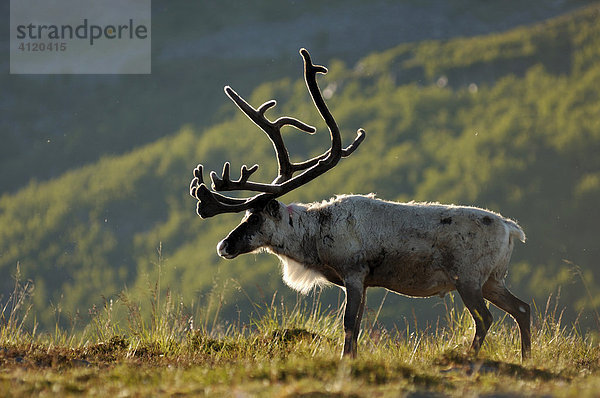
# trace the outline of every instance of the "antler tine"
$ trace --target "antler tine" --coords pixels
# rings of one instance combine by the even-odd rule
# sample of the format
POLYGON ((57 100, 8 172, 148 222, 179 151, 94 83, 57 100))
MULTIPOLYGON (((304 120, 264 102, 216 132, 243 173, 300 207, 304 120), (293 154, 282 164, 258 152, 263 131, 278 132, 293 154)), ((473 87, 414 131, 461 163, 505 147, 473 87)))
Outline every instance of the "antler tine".
POLYGON ((218 191, 248 190, 260 192, 270 192, 274 189, 269 184, 255 183, 248 180, 251 175, 258 170, 259 166, 256 164, 249 169, 245 164, 241 168, 241 175, 239 179, 234 181, 231 180, 229 174, 230 165, 228 161, 224 165, 221 179, 213 170, 210 175, 212 182, 212 189, 218 191))
MULTIPOLYGON (((263 193, 247 199, 241 199, 228 197, 209 190, 203 180, 203 167, 200 163, 193 171, 194 177, 190 184, 190 195, 198 200, 197 209, 197 214, 202 218, 207 218, 219 214, 240 212, 269 200, 273 195, 263 193)), ((249 169, 244 166, 242 168, 242 177, 239 179, 246 179, 259 167, 256 165, 249 169)))
MULTIPOLYGON (((276 101, 272 100, 264 103, 256 110, 250 105, 230 87, 226 86, 224 90, 231 100, 258 126, 267 134, 273 145, 277 158, 279 167, 277 181, 282 177, 286 180, 291 178, 293 174, 292 165, 289 158, 289 154, 281 136, 281 128, 288 124, 302 131, 312 134, 316 132, 316 128, 291 117, 282 117, 273 122, 269 121, 264 114, 266 111, 276 105, 276 101)), ((262 185, 261 188, 266 188, 262 185)))
MULTIPOLYGON (((366 136, 366 133, 362 128, 357 130, 357 135, 353 143, 349 145, 341 151, 341 157, 345 158, 351 155, 358 147, 362 142, 366 136)), ((330 154, 329 150, 324 153, 318 156, 303 162, 299 163, 294 163, 293 166, 295 172, 304 170, 309 168, 315 165, 320 161, 326 158, 330 154)))
POLYGON ((210 192, 206 186, 203 180, 203 165, 199 163, 193 171, 194 177, 190 183, 190 195, 195 198, 199 200, 204 200, 209 201, 206 191, 213 196, 219 199, 220 202, 231 205, 244 203, 246 199, 231 198, 214 192, 210 192))
POLYGON ((316 80, 316 73, 326 74, 328 71, 326 67, 313 64, 309 53, 304 47, 299 51, 304 60, 305 74, 305 82, 310 94, 317 109, 326 123, 331 135, 331 147, 328 154, 322 160, 327 159, 327 163, 332 163, 332 167, 338 162, 342 155, 341 136, 338 126, 324 101, 316 80))
POLYGON ((357 135, 354 140, 353 143, 348 146, 342 150, 342 157, 344 158, 349 156, 355 151, 365 138, 366 137, 366 133, 364 129, 360 128, 357 131, 357 135))
POLYGON ((257 109, 255 109, 240 96, 229 86, 225 86, 224 91, 233 102, 257 125, 263 130, 268 129, 265 133, 271 138, 272 128, 275 127, 279 129, 286 125, 290 125, 302 131, 312 134, 316 133, 316 128, 305 123, 293 117, 280 117, 274 122, 270 122, 264 115, 265 112, 276 105, 276 100, 271 100, 266 102, 257 109))
MULTIPOLYGON (((279 130, 286 125, 289 125, 294 127, 309 134, 313 134, 316 132, 316 128, 305 123, 295 118, 291 117, 281 117, 273 122, 269 122, 264 115, 265 111, 277 105, 275 100, 270 100, 261 105, 256 111, 263 118, 264 118, 268 125, 274 127, 279 130)), ((241 101, 246 102, 238 95, 229 86, 229 88, 239 99, 241 101)), ((252 108, 247 102, 248 107, 252 108)), ((266 134, 270 137, 269 133, 266 134)), ((259 125, 263 129, 265 128, 259 125)))
POLYGON ((194 178, 191 180, 190 185, 190 190, 189 192, 191 196, 197 199, 197 190, 200 184, 204 184, 202 175, 203 171, 203 165, 199 163, 193 171, 194 178))
POLYGON ((243 183, 247 182, 247 181, 251 174, 258 170, 259 166, 260 165, 256 164, 249 169, 248 169, 246 165, 241 166, 241 176, 239 180, 239 182, 243 183))

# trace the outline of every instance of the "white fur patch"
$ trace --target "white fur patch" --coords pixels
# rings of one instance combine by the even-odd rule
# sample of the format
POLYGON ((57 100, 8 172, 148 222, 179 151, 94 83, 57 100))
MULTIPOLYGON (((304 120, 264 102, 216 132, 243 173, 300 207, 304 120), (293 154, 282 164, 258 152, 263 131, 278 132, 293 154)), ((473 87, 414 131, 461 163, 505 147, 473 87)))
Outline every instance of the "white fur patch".
POLYGON ((307 294, 316 286, 323 286, 329 282, 319 273, 310 269, 286 256, 278 255, 282 264, 283 280, 289 287, 303 294, 307 294))

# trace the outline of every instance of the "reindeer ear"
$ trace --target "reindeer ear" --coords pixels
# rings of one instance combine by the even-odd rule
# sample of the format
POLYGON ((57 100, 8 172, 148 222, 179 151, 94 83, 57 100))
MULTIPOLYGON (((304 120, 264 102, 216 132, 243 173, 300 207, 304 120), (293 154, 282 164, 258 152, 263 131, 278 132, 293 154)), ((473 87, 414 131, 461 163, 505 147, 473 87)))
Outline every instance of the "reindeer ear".
POLYGON ((272 200, 267 203, 265 210, 269 215, 277 219, 281 219, 280 210, 280 205, 278 201, 276 200, 272 200))

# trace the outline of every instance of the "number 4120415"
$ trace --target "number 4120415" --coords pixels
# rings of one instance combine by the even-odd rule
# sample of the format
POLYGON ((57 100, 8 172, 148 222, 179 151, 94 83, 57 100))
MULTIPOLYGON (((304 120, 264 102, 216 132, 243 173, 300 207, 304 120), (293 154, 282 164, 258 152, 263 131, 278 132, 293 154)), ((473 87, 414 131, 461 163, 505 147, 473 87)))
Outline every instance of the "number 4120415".
POLYGON ((33 52, 43 52, 47 51, 49 52, 53 51, 62 52, 66 51, 67 49, 66 43, 63 42, 59 43, 42 43, 34 42, 32 43, 20 43, 18 46, 18 50, 22 51, 33 52))

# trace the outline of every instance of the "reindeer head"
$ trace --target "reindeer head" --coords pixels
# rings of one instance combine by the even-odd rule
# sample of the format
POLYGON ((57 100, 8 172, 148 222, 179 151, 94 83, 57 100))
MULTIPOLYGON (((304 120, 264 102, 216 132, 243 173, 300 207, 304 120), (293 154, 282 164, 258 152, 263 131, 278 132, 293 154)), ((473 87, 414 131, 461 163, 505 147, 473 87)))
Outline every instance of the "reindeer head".
POLYGON ((212 182, 212 191, 207 187, 203 180, 203 167, 200 163, 193 171, 194 177, 190 184, 190 195, 198 200, 197 213, 201 218, 207 218, 223 213, 247 212, 240 225, 218 244, 217 251, 222 257, 233 258, 238 255, 249 252, 273 243, 269 239, 271 230, 276 227, 275 221, 282 213, 285 206, 273 200, 307 183, 335 167, 341 158, 350 156, 365 138, 365 131, 359 128, 354 142, 343 150, 339 129, 324 101, 316 80, 316 73, 327 73, 327 69, 323 66, 313 64, 307 49, 301 49, 300 53, 304 61, 304 77, 306 85, 316 107, 329 128, 331 139, 331 147, 322 154, 306 161, 298 163, 291 162, 281 134, 281 127, 290 126, 313 135, 317 129, 291 117, 282 117, 272 122, 265 117, 265 112, 277 104, 274 100, 268 101, 256 109, 251 106, 232 89, 228 85, 224 89, 229 98, 258 126, 266 133, 273 145, 278 162, 278 176, 269 184, 248 181, 249 177, 260 167, 256 165, 249 168, 244 164, 241 168, 241 177, 237 180, 230 180, 230 164, 226 161, 220 178, 213 170, 210 174, 212 182), (236 190, 247 190, 259 193, 254 196, 243 199, 229 197, 216 192, 236 190))
POLYGON ((217 253, 222 257, 228 259, 232 259, 241 254, 253 252, 267 246, 273 245, 282 235, 280 230, 290 224, 283 218, 290 217, 285 210, 286 206, 276 200, 270 200, 264 208, 251 210, 247 211, 245 216, 239 225, 217 244, 217 253))

